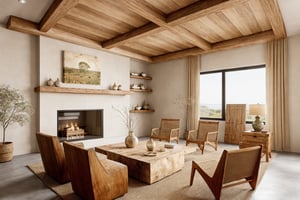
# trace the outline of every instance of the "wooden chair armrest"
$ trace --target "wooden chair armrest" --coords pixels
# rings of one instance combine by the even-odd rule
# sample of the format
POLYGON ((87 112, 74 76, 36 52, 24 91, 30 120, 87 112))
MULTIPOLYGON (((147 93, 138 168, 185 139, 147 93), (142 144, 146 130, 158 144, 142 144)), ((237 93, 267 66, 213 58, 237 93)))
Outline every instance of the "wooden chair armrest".
POLYGON ((197 130, 189 130, 187 136, 187 140, 191 137, 192 137, 193 134, 197 134, 197 130))
POLYGON ((216 131, 210 131, 212 132, 207 132, 206 139, 207 141, 207 139, 211 139, 216 140, 218 137, 218 133, 220 132, 216 131))
POLYGON ((179 128, 175 128, 177 129, 171 129, 170 136, 171 137, 177 136, 178 138, 179 134, 179 128))
POLYGON ((161 128, 152 128, 151 132, 151 136, 154 135, 158 135, 158 133, 160 129, 161 128))

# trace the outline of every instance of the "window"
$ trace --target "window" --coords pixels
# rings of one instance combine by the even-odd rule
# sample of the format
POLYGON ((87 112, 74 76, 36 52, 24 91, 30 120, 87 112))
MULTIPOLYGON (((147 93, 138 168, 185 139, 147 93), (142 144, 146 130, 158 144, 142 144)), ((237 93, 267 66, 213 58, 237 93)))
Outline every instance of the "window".
POLYGON ((201 75, 200 82, 200 109, 201 117, 204 118, 222 118, 222 73, 211 73, 209 74, 205 74, 201 75))
MULTIPOLYGON (((235 69, 201 73, 200 76, 200 118, 207 119, 225 119, 225 104, 246 104, 247 108, 246 113, 248 113, 248 105, 258 103, 265 104, 266 100, 265 68, 264 64, 263 66, 258 66, 235 69)), ((246 119, 251 122, 254 118, 247 114, 246 119)))

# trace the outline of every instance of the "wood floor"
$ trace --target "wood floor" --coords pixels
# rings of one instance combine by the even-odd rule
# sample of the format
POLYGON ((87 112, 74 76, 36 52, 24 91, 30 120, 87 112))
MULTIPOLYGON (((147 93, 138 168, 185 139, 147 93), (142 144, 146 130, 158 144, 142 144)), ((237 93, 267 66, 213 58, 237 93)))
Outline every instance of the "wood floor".
MULTIPOLYGON (((42 183, 26 166, 27 164, 41 161, 39 153, 37 153, 19 156, 15 156, 12 161, 5 163, 0 163, 0 200, 7 200, 55 200, 60 199, 52 191, 45 187, 42 183)), ((271 159, 270 164, 262 180, 253 194, 252 200, 279 200, 286 199, 293 200, 300 199, 300 186, 299 182, 300 178, 300 154, 277 153, 276 157, 271 159)))

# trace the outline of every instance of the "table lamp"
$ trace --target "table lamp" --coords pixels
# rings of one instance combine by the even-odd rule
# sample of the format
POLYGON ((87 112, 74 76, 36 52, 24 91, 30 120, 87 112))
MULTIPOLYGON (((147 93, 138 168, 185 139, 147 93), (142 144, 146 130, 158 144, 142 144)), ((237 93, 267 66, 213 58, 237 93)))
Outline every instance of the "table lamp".
POLYGON ((264 125, 260 119, 261 114, 262 115, 265 115, 265 105, 263 104, 250 104, 249 107, 249 114, 252 115, 256 115, 255 120, 253 122, 252 126, 254 130, 255 131, 260 132, 264 127, 264 125))

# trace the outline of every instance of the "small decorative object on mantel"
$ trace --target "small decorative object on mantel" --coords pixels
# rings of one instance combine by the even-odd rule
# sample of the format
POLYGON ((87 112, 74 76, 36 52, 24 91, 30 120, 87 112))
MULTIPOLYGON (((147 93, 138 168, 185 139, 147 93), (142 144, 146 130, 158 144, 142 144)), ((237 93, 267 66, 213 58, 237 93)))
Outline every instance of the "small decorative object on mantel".
POLYGON ((50 77, 47 82, 47 85, 50 86, 54 86, 54 82, 50 77))
POLYGON ((56 87, 60 87, 60 79, 58 77, 57 79, 54 83, 54 84, 56 87))
POLYGON ((117 89, 120 90, 122 89, 122 85, 120 84, 119 84, 117 89))
POLYGON ((118 86, 115 82, 111 87, 112 90, 118 90, 118 86))
POLYGON ((146 143, 147 150, 150 151, 154 151, 154 150, 156 146, 156 145, 152 138, 150 138, 146 143))

